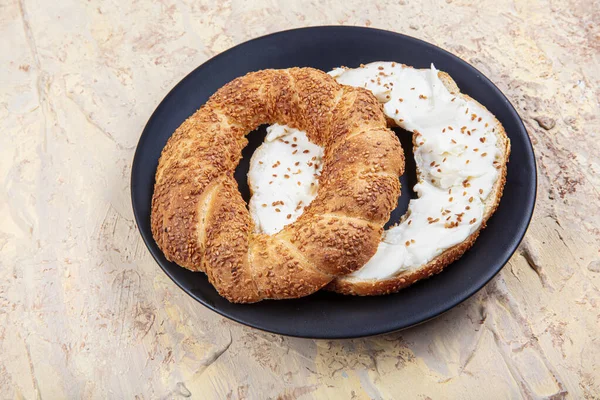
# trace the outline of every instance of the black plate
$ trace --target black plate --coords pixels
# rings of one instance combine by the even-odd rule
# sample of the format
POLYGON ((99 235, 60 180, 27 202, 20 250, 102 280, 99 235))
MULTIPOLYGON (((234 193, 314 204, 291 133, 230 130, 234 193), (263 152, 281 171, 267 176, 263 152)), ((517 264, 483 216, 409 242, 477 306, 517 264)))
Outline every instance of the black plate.
MULTIPOLYGON (((384 333, 412 326, 437 316, 455 306, 477 292, 506 264, 526 232, 534 207, 536 191, 536 167, 531 143, 523 124, 514 108, 494 84, 473 67, 455 56, 431 44, 403 35, 386 31, 354 27, 313 27, 277 33, 252 40, 219 54, 193 71, 172 89, 153 113, 142 134, 133 160, 131 188, 134 213, 142 236, 151 253, 168 276, 189 295, 216 312, 241 323, 270 332, 293 336, 317 338, 350 338, 384 333), (322 292, 297 300, 265 301, 249 305, 232 304, 219 296, 204 274, 190 272, 166 260, 152 238, 150 227, 150 207, 157 161, 167 140, 177 127, 225 83, 248 72, 268 68, 286 68, 296 66, 310 66, 326 71, 341 65, 355 67, 360 64, 379 60, 400 62, 420 68, 428 68, 432 62, 439 69, 449 73, 462 91, 485 105, 503 124, 513 144, 506 185, 500 206, 471 250, 440 274, 393 295, 374 297, 354 297, 322 292)), ((250 141, 236 174, 241 191, 247 200, 246 174, 251 153, 264 139, 264 127, 248 135, 250 141)), ((411 140, 402 140, 408 160, 407 171, 402 180, 403 194, 393 220, 403 214, 412 195, 411 188, 415 181, 412 154, 406 146, 411 140)))

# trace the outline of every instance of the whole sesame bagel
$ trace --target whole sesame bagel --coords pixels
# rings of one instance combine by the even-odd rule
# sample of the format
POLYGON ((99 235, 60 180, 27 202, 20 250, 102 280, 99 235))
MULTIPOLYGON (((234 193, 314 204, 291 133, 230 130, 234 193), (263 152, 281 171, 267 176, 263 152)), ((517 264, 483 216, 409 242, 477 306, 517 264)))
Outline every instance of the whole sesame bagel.
POLYGON ((152 202, 151 222, 154 239, 167 258, 192 271, 203 271, 220 294, 232 302, 246 303, 269 299, 297 298, 315 292, 339 276, 353 272, 363 266, 376 252, 384 224, 395 207, 400 191, 399 178, 404 168, 404 156, 398 139, 387 126, 382 107, 371 93, 364 89, 341 85, 325 73, 311 68, 293 68, 285 70, 266 70, 250 73, 225 85, 177 129, 164 147, 158 166, 152 202), (280 123, 305 131, 311 141, 324 147, 323 166, 317 196, 297 220, 274 235, 254 233, 253 222, 233 176, 247 141, 246 134, 264 123, 280 123))

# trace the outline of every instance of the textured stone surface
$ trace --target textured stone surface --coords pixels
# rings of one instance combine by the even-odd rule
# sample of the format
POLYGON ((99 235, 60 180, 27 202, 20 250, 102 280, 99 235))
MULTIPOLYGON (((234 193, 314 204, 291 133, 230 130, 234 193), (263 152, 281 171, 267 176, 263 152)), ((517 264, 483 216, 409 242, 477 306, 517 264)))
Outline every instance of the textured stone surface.
POLYGON ((0 398, 279 398, 283 399, 342 398, 597 398, 600 392, 600 266, 600 2, 591 0, 408 1, 244 1, 166 0, 157 1, 3 0, 0 4, 0 364, 0 398), (520 112, 534 143, 539 169, 538 201, 531 227, 521 247, 501 273, 477 295, 436 320, 404 332, 361 340, 317 341, 280 337, 239 326, 198 305, 159 271, 142 242, 134 224, 129 195, 129 177, 134 148, 147 118, 168 90, 190 70, 217 53, 253 37, 287 28, 325 24, 371 26, 406 33, 443 47, 475 65, 499 86, 520 112))

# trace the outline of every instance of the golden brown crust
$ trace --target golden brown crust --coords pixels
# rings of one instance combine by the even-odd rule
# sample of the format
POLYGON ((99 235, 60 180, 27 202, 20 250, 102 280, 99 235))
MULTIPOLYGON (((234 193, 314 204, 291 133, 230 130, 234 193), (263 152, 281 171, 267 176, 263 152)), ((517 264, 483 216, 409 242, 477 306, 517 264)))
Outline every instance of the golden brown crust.
POLYGON ((236 79, 221 88, 194 114, 177 129, 163 150, 157 170, 151 218, 153 236, 167 258, 191 270, 205 272, 220 294, 233 302, 253 302, 268 298, 278 299, 305 296, 323 287, 337 275, 349 273, 361 267, 376 251, 384 223, 396 204, 400 189, 398 179, 404 168, 403 153, 397 138, 387 127, 382 108, 371 93, 339 84, 325 73, 311 68, 293 68, 288 70, 262 70, 236 79), (300 218, 275 235, 253 234, 253 223, 233 177, 247 133, 261 124, 276 122, 306 131, 309 139, 325 148, 324 165, 318 194, 300 218))
MULTIPOLYGON (((499 177, 486 201, 482 223, 478 230, 472 234, 462 242, 446 250, 428 263, 413 271, 401 273, 391 278, 378 280, 359 280, 346 277, 338 277, 325 288, 342 294, 355 295, 382 295, 396 292, 420 280, 441 272, 444 268, 459 258, 473 245, 481 230, 485 228, 486 222, 496 210, 502 194, 506 179, 507 164, 510 152, 510 142, 502 125, 496 119, 498 146, 504 159, 499 166, 500 172, 499 177)), ((461 96, 472 101, 476 101, 468 96, 460 93, 459 88, 447 73, 439 72, 439 77, 451 93, 461 96)), ((484 108, 482 104, 476 103, 484 108)))

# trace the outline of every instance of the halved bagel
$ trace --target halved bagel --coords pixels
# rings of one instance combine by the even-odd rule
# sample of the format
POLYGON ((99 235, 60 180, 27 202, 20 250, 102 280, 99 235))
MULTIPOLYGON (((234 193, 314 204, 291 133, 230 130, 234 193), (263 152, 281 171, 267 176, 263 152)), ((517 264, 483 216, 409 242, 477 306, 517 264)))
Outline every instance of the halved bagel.
MULTIPOLYGON (((462 256, 474 243, 479 233, 485 226, 487 221, 495 211, 501 198, 506 178, 507 164, 510 152, 510 142, 502 125, 484 106, 468 96, 461 93, 457 85, 447 73, 438 71, 437 75, 450 94, 468 101, 486 112, 493 122, 489 126, 490 130, 495 136, 498 155, 493 163, 498 171, 497 176, 489 193, 483 201, 483 209, 481 223, 472 233, 458 243, 444 250, 423 264, 409 267, 393 275, 379 278, 367 277, 361 277, 359 272, 336 278, 325 289, 345 294, 358 295, 379 295, 395 292, 412 284, 421 279, 429 277, 440 272, 451 263, 462 256)), ((413 130, 413 141, 415 153, 422 143, 419 132, 413 130)), ((402 115, 391 118, 388 111, 388 121, 391 126, 397 126, 402 115)), ((419 182, 424 179, 423 173, 417 162, 417 173, 419 182)), ((407 213, 399 223, 404 223, 411 215, 407 213)), ((413 245, 407 241, 406 246, 413 245)), ((406 69, 411 67, 401 66, 406 69)))
POLYGON ((311 68, 293 68, 286 70, 262 70, 236 79, 220 89, 194 114, 177 129, 164 148, 158 166, 152 202, 151 222, 154 239, 167 258, 192 271, 203 271, 220 294, 233 302, 255 302, 266 298, 276 299, 302 297, 320 289, 336 277, 357 270, 376 252, 383 226, 396 204, 400 189, 398 178, 403 172, 404 164, 403 152, 394 133, 386 127, 386 120, 380 105, 372 94, 365 90, 341 85, 325 73, 311 68), (233 175, 247 141, 244 135, 262 124, 277 122, 303 130, 311 141, 325 148, 323 169, 317 196, 299 219, 274 235, 256 234, 247 207, 238 190, 233 175), (376 173, 377 185, 372 184, 376 173))

